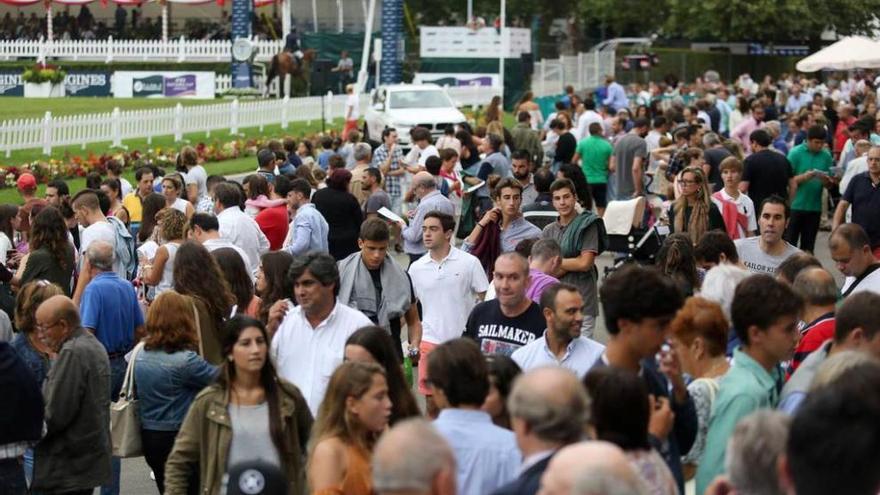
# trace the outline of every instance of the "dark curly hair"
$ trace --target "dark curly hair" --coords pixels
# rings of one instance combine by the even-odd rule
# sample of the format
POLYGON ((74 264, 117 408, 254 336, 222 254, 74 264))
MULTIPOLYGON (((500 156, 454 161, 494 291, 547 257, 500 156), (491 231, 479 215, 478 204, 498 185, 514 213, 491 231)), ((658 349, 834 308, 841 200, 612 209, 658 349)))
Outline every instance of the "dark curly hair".
POLYGON ((201 300, 208 309, 215 324, 219 329, 223 322, 230 314, 230 310, 235 302, 235 298, 216 261, 202 245, 193 241, 189 241, 182 244, 175 255, 173 274, 173 286, 180 293, 201 300))
POLYGON ((69 243, 67 226, 64 219, 59 210, 50 206, 44 208, 34 218, 31 227, 31 237, 29 243, 29 248, 32 252, 43 247, 50 252, 57 263, 64 269, 72 269, 72 266, 68 266, 68 258, 73 248, 69 243))

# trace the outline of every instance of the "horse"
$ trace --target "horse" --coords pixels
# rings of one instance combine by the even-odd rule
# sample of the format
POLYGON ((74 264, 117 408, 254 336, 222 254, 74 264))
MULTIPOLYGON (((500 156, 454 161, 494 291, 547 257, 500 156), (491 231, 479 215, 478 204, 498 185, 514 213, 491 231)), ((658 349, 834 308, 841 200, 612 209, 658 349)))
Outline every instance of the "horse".
POLYGON ((303 94, 308 95, 311 66, 316 57, 316 51, 312 48, 304 50, 302 59, 297 59, 291 52, 283 51, 273 56, 267 76, 265 84, 265 94, 268 95, 270 85, 275 77, 279 77, 278 93, 277 97, 282 99, 285 76, 291 74, 291 79, 290 90, 291 96, 298 94, 303 94), (295 90, 298 86, 300 91, 295 90))

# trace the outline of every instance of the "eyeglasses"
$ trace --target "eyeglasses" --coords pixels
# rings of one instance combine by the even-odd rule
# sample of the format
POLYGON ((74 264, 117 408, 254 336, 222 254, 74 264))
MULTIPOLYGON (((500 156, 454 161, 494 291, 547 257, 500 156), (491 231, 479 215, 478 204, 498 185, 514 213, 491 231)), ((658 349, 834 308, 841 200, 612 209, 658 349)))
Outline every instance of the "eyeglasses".
POLYGON ((61 321, 60 319, 50 324, 41 324, 37 323, 35 326, 38 331, 42 332, 46 332, 51 329, 57 326, 58 326, 61 321))

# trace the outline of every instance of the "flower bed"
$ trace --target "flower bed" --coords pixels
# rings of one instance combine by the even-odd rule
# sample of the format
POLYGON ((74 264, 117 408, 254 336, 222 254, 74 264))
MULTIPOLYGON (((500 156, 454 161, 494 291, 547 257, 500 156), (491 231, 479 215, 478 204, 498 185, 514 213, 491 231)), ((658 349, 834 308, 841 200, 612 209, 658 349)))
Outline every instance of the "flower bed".
MULTIPOLYGON (((122 151, 97 155, 92 152, 85 156, 67 154, 61 159, 37 160, 15 166, 0 165, 0 177, 4 178, 0 183, 0 187, 15 187, 16 181, 20 174, 27 172, 33 174, 39 183, 45 183, 54 179, 70 179, 78 177, 84 177, 91 172, 96 172, 102 175, 106 173, 108 163, 112 160, 121 161, 125 170, 135 170, 140 167, 152 165, 166 169, 174 169, 179 148, 156 148, 142 150, 122 151)), ((200 163, 217 162, 247 156, 255 156, 258 150, 266 145, 270 138, 260 137, 261 138, 239 139, 225 142, 215 141, 211 143, 200 142, 194 146, 198 154, 200 163)))

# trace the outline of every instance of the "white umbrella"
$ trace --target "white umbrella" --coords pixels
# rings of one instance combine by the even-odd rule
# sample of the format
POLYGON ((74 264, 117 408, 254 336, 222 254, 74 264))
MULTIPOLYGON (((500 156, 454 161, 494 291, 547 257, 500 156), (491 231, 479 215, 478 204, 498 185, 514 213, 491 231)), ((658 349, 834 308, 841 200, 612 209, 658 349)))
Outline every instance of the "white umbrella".
POLYGON ((853 36, 844 38, 825 48, 803 59, 796 64, 797 70, 801 72, 813 72, 825 69, 832 70, 849 70, 865 68, 880 68, 880 43, 871 39, 860 36, 853 36))

